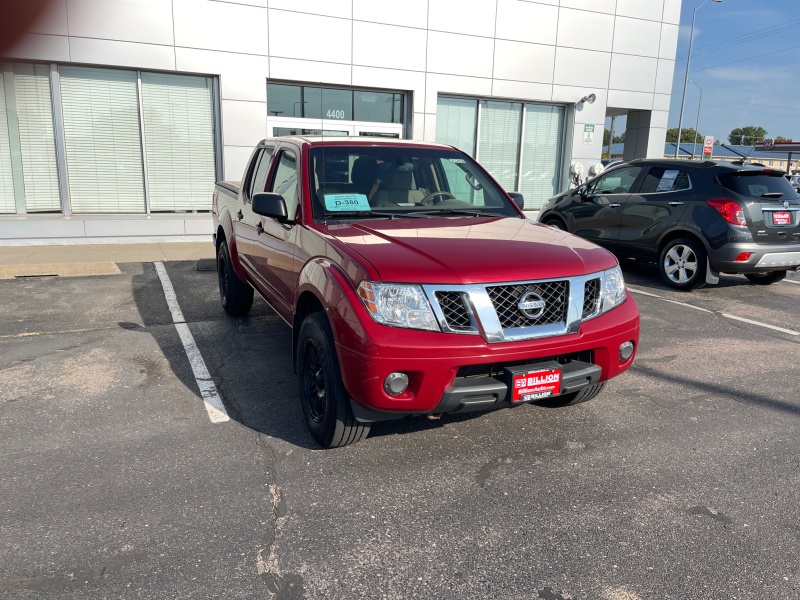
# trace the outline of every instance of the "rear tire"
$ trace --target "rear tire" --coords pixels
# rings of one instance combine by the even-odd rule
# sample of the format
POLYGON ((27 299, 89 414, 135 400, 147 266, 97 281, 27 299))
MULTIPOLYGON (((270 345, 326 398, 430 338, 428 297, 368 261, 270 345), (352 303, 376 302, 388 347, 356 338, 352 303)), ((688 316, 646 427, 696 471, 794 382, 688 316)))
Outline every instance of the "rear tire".
POLYGON ((691 238, 680 238, 669 241, 661 251, 659 261, 659 269, 663 280, 671 287, 678 290, 687 291, 705 286, 706 282, 707 253, 701 243, 691 238))
POLYGON ((542 406, 554 408, 569 406, 589 401, 593 399, 601 392, 605 385, 605 381, 600 383, 590 386, 579 391, 568 394, 561 395, 550 398, 537 403, 542 406))
POLYGON ((769 285, 782 280, 786 277, 787 271, 777 271, 761 273, 753 273, 745 274, 745 277, 752 283, 760 285, 769 285))
POLYGON ((360 441, 369 434, 371 423, 359 423, 353 414, 348 397, 343 384, 332 331, 325 313, 317 312, 307 316, 300 327, 296 359, 298 388, 306 423, 313 437, 325 448, 337 448, 360 441))
POLYGON ((246 315, 252 307, 254 291, 249 285, 240 281, 234 271, 226 241, 222 241, 219 246, 217 254, 217 262, 218 280, 221 303, 226 312, 234 316, 246 315))

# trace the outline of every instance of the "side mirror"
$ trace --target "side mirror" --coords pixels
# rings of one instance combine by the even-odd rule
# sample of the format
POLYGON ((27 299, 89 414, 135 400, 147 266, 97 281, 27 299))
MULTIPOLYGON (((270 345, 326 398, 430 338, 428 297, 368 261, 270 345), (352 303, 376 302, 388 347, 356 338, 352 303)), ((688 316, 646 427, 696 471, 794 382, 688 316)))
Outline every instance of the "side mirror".
POLYGON ((587 201, 592 198, 588 195, 588 190, 586 186, 581 186, 578 190, 578 194, 582 201, 587 201))
POLYGON ((524 198, 522 193, 516 192, 507 192, 509 197, 511 198, 520 210, 524 210, 524 198))
POLYGON ((285 199, 279 194, 263 192, 254 194, 252 201, 252 209, 254 213, 267 217, 274 218, 281 223, 287 223, 289 221, 285 199))

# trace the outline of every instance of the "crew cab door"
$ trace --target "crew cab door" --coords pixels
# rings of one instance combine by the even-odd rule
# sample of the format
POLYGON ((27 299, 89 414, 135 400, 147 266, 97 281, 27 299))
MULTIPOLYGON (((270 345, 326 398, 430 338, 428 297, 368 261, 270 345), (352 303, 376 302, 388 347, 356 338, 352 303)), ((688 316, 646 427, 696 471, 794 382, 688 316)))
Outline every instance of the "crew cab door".
POLYGON ((686 170, 659 166, 650 166, 623 205, 619 239, 619 251, 623 253, 647 257, 655 256, 658 251, 658 242, 663 233, 675 227, 694 196, 689 175, 686 170))
POLYGON ((260 217, 253 212, 251 200, 253 194, 264 190, 272 156, 274 152, 274 146, 258 146, 254 153, 241 188, 241 199, 242 203, 237 214, 232 215, 232 224, 240 261, 253 275, 256 271, 255 256, 255 246, 256 228, 260 217))
POLYGON ((641 166, 628 166, 613 169, 579 189, 579 203, 572 209, 573 225, 573 233, 609 249, 615 249, 619 235, 622 212, 622 207, 630 195, 630 191, 643 171, 641 166))
POLYGON ((290 223, 281 223, 276 219, 257 215, 258 221, 255 231, 255 264, 260 290, 266 299, 284 319, 290 322, 293 314, 296 278, 294 271, 294 257, 296 242, 296 223, 298 215, 300 189, 298 185, 299 169, 299 152, 294 147, 282 145, 273 159, 273 164, 265 191, 280 194, 285 200, 290 223))

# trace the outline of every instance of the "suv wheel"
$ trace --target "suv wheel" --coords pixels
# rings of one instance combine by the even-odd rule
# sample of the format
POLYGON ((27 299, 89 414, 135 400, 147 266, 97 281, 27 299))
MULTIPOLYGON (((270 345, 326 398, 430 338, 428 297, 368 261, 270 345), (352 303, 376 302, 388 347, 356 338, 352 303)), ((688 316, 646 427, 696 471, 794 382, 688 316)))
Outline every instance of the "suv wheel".
POLYGON ((543 224, 563 231, 568 231, 565 225, 561 219, 554 217, 549 217, 543 221, 543 224))
POLYGON ((707 255, 705 249, 698 241, 686 237, 669 241, 660 252, 659 267, 662 278, 671 287, 681 290, 689 290, 701 287, 705 284, 707 255))
POLYGON ((222 241, 219 245, 217 256, 217 264, 219 291, 222 305, 226 312, 235 316, 247 315, 253 305, 254 289, 246 283, 240 281, 234 271, 226 241, 222 241))
POLYGON ((297 347, 297 364, 298 386, 303 411, 308 428, 316 440, 325 448, 333 448, 345 446, 365 438, 369 432, 371 423, 359 423, 353 415, 349 399, 344 388, 332 333, 329 323, 324 313, 318 312, 307 316, 301 325, 297 347))
POLYGON ((783 280, 786 276, 787 272, 784 270, 782 271, 777 271, 761 273, 753 273, 745 274, 745 277, 754 284, 767 285, 783 280))

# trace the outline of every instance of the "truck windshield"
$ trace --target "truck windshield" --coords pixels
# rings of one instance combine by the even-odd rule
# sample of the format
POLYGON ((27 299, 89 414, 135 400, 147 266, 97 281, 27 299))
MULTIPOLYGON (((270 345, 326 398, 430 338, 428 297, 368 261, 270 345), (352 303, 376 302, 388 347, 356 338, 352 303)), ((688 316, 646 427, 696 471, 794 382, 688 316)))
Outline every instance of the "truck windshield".
POLYGON ((310 149, 310 181, 314 219, 319 222, 336 219, 379 218, 388 216, 429 216, 441 212, 442 216, 500 216, 518 217, 519 213, 502 192, 467 155, 455 150, 434 148, 419 148, 404 146, 323 146, 310 149))

